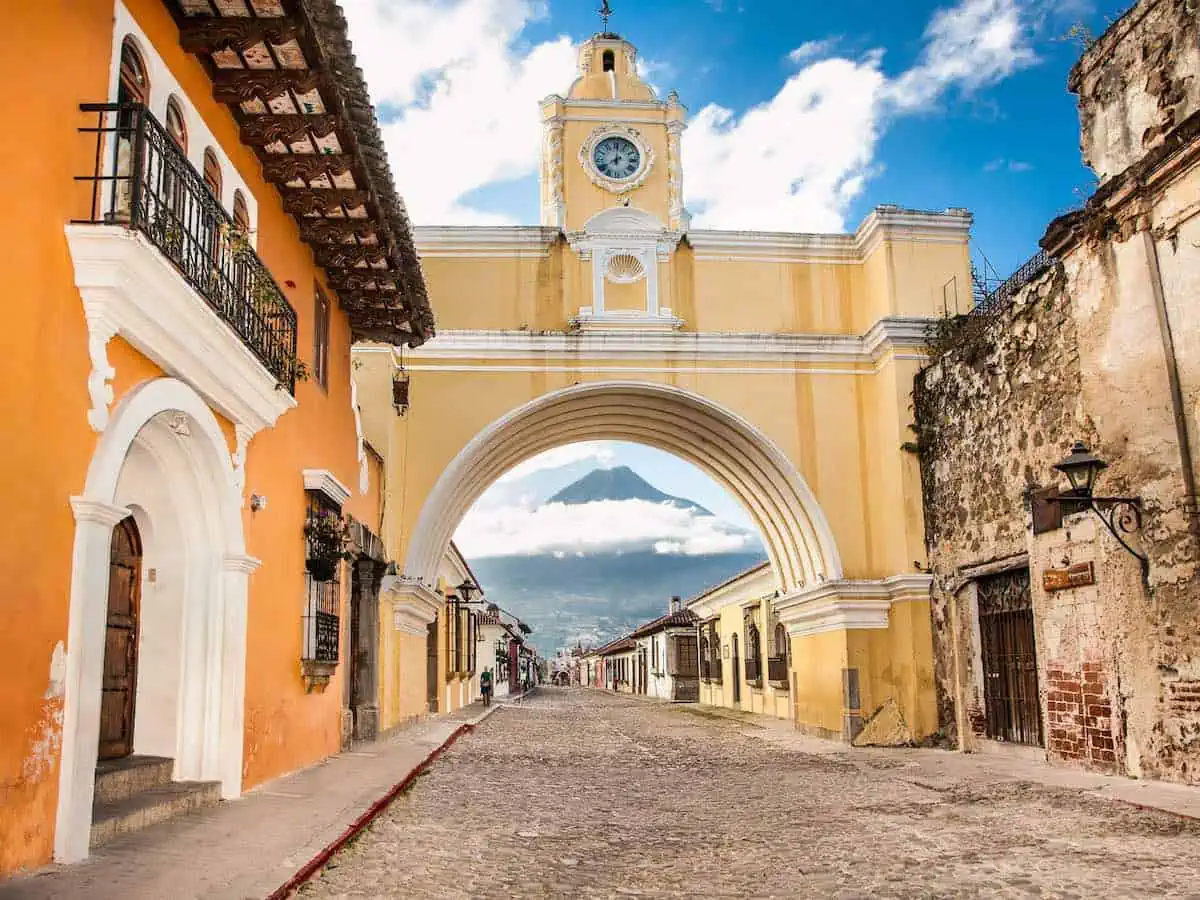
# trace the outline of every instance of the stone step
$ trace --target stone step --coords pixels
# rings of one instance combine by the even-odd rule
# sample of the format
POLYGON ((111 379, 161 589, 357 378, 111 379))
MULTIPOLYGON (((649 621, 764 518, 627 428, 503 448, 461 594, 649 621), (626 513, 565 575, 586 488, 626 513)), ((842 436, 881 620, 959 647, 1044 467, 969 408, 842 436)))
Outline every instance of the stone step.
POLYGON ((151 788, 120 800, 94 805, 90 841, 91 848, 100 846, 122 835, 148 827, 185 813, 215 805, 220 802, 220 782, 177 782, 151 788))
POLYGON ((139 756, 135 755, 119 759, 99 761, 97 765, 94 798, 94 805, 111 803, 128 798, 138 793, 170 784, 174 763, 172 759, 154 756, 139 756))

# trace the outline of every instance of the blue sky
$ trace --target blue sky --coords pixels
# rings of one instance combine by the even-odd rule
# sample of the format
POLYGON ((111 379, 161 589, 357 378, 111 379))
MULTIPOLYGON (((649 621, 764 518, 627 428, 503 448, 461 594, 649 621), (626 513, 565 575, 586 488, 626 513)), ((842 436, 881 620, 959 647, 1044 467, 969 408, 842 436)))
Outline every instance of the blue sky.
MULTIPOLYGON (((1124 0, 973 0, 846 4, 798 0, 617 0, 611 27, 637 44, 647 77, 662 92, 675 88, 693 115, 685 140, 685 195, 704 226, 802 230, 852 229, 875 204, 891 203, 920 208, 968 207, 976 214, 975 243, 1004 275, 1032 253, 1048 221, 1091 190, 1091 174, 1080 162, 1075 98, 1066 91, 1067 72, 1082 48, 1064 35, 1077 22, 1096 34, 1128 4, 1124 0), (743 186, 764 144, 772 156, 795 156, 774 178, 743 186), (762 209, 763 226, 752 225, 756 209, 762 209), (805 103, 824 111, 808 118, 805 103), (731 195, 746 195, 740 208, 731 195), (776 195, 795 191, 790 202, 776 195)), ((592 0, 346 0, 352 38, 381 114, 398 185, 418 224, 469 222, 537 222, 538 98, 569 87, 577 43, 599 27, 592 0)))

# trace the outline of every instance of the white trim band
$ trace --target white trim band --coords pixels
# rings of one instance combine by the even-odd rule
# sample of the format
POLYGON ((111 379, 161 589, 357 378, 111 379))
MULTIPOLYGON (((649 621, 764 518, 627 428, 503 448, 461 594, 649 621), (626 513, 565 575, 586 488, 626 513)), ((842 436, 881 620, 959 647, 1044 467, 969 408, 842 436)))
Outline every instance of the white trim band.
POLYGON ((302 471, 305 490, 319 492, 340 507, 350 499, 351 491, 327 469, 305 469, 302 471))
POLYGON ((912 600, 929 600, 932 574, 903 574, 880 580, 834 580, 804 588, 775 602, 774 607, 779 621, 784 624, 790 636, 797 637, 837 630, 864 629, 887 629, 889 624, 889 610, 894 603, 912 600))

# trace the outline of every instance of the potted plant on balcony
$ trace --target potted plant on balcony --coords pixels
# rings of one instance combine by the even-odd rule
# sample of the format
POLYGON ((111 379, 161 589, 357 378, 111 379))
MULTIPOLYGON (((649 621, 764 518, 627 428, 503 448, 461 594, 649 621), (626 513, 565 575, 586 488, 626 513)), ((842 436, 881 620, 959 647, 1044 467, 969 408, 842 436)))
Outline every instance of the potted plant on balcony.
POLYGON ((347 524, 341 515, 329 510, 323 510, 309 516, 305 524, 304 531, 308 544, 308 554, 305 567, 315 582, 325 582, 335 580, 338 563, 344 559, 351 559, 350 555, 345 549, 348 539, 347 524))

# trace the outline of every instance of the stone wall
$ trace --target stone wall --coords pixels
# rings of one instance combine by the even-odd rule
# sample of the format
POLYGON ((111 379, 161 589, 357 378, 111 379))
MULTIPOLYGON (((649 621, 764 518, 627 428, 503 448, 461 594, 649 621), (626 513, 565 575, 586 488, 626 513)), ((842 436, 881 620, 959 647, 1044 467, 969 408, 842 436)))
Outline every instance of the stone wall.
POLYGON ((1200 108, 1200 79, 1193 77, 1200 68, 1200 2, 1196 0, 1144 0, 1133 7, 1098 40, 1091 45, 1070 73, 1069 88, 1080 96, 1082 147, 1085 161, 1102 181, 1122 172, 1159 144, 1174 127, 1200 108))
POLYGON ((992 314, 945 321, 933 337, 933 359, 914 387, 928 544, 935 582, 933 608, 940 721, 964 749, 976 749, 986 727, 978 609, 980 585, 994 573, 1028 568, 1037 663, 1037 688, 1047 756, 1092 768, 1200 783, 1200 521, 1195 510, 1196 451, 1200 439, 1200 159, 1200 51, 1195 0, 1142 0, 1087 52, 1071 76, 1079 94, 1084 153, 1103 181, 1084 207, 1051 223, 1041 244, 1058 262, 992 314), (1034 534, 1032 500, 1039 488, 1057 481, 1051 466, 1080 438, 1108 463, 1097 493, 1140 498, 1144 524, 1129 540, 1148 561, 1146 574, 1092 512, 1074 513, 1034 534), (1095 582, 1051 593, 1042 586, 1046 570, 1091 563, 1095 582))

